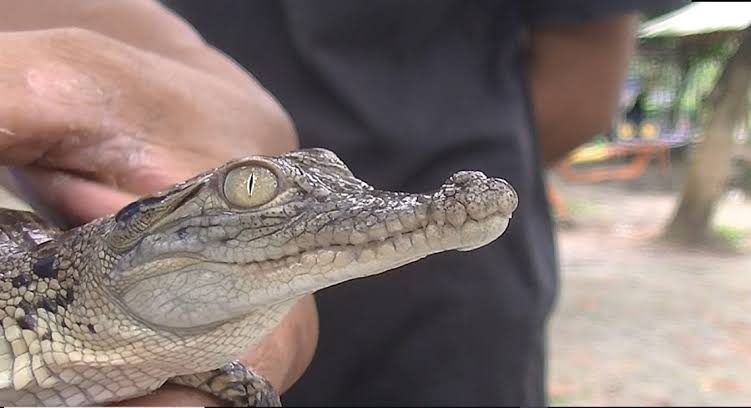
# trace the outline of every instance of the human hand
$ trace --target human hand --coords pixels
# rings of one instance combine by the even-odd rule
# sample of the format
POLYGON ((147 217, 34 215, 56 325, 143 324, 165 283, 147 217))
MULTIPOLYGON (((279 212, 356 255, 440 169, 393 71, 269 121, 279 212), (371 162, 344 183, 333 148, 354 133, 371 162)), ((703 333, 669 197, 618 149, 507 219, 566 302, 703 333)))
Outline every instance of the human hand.
MULTIPOLYGON (((286 113, 260 85, 250 80, 251 87, 240 87, 208 73, 84 30, 66 29, 9 33, 0 34, 0 164, 11 165, 33 205, 45 207, 52 205, 73 225, 115 212, 140 195, 151 193, 236 157, 252 154, 277 154, 297 147, 295 131, 286 113)), ((299 303, 276 330, 257 348, 246 353, 241 360, 269 379, 281 393, 300 376, 312 357, 317 337, 317 317, 312 296, 299 303)), ((128 402, 138 404, 200 404, 217 405, 208 395, 168 385, 154 394, 128 402)))
POLYGON ((251 154, 275 154, 294 149, 297 143, 294 129, 286 113, 259 84, 249 89, 155 54, 146 52, 89 31, 73 28, 0 34, 0 89, 3 95, 0 105, 0 149, 5 156, 5 163, 21 169, 43 201, 52 202, 76 223, 114 212, 137 195, 150 193, 236 157, 251 154), (84 202, 80 197, 97 197, 94 201, 84 202))
MULTIPOLYGON (((298 303, 281 323, 259 346, 243 354, 239 359, 244 365, 265 376, 280 393, 288 389, 299 377, 310 362, 314 350, 307 339, 317 339, 318 333, 318 324, 315 303, 313 296, 307 296, 298 303), (307 358, 300 358, 300 354, 305 354, 307 358)), ((223 402, 208 394, 201 391, 168 383, 155 393, 117 403, 118 406, 219 406, 223 402)))

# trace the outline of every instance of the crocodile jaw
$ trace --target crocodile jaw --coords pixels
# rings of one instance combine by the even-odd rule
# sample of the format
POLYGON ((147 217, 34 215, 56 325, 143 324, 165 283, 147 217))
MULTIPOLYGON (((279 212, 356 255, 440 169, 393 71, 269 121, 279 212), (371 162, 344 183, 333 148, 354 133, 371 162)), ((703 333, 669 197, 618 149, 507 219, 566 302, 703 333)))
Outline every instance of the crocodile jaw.
POLYGON ((430 224, 424 228, 360 246, 342 246, 331 248, 313 250, 293 259, 257 264, 251 267, 256 278, 264 282, 259 290, 254 290, 249 293, 251 299, 260 305, 277 303, 347 281, 386 272, 436 253, 452 250, 469 250, 478 248, 491 242, 504 233, 510 219, 501 215, 493 215, 481 221, 470 221, 460 226, 430 224))
POLYGON ((461 171, 450 177, 432 194, 412 194, 377 190, 356 178, 330 153, 315 150, 266 159, 251 158, 243 162, 272 169, 280 178, 276 197, 267 206, 247 210, 230 206, 218 186, 224 185, 225 170, 219 170, 193 184, 166 195, 167 199, 150 199, 121 213, 113 239, 125 249, 110 270, 112 295, 130 314, 153 327, 181 330, 208 330, 217 324, 241 318, 255 310, 284 302, 345 281, 384 272, 435 253, 453 250, 471 250, 487 244, 503 234, 517 205, 517 194, 506 181, 474 171, 461 171), (139 223, 127 224, 130 209, 144 215, 139 221, 159 220, 153 226, 144 230, 139 223), (166 216, 155 217, 148 215, 174 204, 179 207, 166 216), (138 241, 130 233, 134 231, 146 231, 138 241), (133 248, 124 247, 130 242, 137 242, 133 248))
MULTIPOLYGON (((123 294, 122 299, 131 311, 155 326, 168 329, 186 329, 221 323, 247 314, 249 310, 266 308, 342 282, 386 272, 436 253, 452 250, 466 251, 486 245, 502 235, 510 220, 505 214, 494 213, 481 220, 468 219, 460 226, 445 223, 441 225, 433 221, 410 232, 398 233, 379 240, 353 245, 339 245, 316 249, 274 260, 246 264, 214 262, 188 257, 184 257, 158 261, 159 267, 165 270, 168 263, 170 272, 157 275, 139 281, 123 294), (207 301, 217 290, 224 294, 220 302, 207 301), (191 286, 204 288, 199 291, 184 289, 191 286)), ((146 263, 142 268, 150 268, 146 263)))

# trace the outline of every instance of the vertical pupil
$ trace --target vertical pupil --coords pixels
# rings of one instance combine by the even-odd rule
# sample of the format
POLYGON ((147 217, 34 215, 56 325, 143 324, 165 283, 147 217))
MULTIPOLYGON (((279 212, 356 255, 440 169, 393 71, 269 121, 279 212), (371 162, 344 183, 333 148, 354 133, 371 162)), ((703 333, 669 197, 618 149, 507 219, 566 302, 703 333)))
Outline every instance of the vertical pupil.
POLYGON ((247 186, 247 192, 249 196, 252 195, 254 180, 254 176, 251 172, 251 174, 248 179, 247 186))

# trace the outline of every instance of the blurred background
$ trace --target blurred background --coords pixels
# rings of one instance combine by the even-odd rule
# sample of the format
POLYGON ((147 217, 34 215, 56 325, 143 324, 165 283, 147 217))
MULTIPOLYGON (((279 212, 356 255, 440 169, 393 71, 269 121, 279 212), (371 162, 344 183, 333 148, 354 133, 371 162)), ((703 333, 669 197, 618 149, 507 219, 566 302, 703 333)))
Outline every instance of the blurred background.
POLYGON ((642 20, 637 57, 633 59, 622 92, 620 111, 607 134, 598 135, 549 171, 548 191, 555 213, 562 270, 562 289, 551 327, 549 394, 551 405, 594 405, 747 405, 751 400, 751 316, 751 156, 748 101, 751 79, 751 3, 694 3, 664 16, 647 16, 642 20))

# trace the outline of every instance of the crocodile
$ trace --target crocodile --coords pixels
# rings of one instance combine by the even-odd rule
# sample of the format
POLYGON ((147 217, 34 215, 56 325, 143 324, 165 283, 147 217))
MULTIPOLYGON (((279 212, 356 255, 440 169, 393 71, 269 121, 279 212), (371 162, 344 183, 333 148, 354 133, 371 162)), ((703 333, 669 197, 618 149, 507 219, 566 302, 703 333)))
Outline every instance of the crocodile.
POLYGON ((517 205, 517 194, 507 181, 474 171, 455 172, 435 192, 416 194, 378 190, 356 177, 332 151, 313 147, 275 156, 252 156, 234 160, 153 195, 143 197, 112 215, 63 231, 33 212, 0 209, 0 405, 99 405, 148 394, 168 381, 204 390, 235 406, 280 406, 279 397, 267 380, 236 361, 239 354, 268 335, 300 297, 339 283, 388 271, 435 253, 453 250, 468 251, 488 244, 503 234, 517 205))

